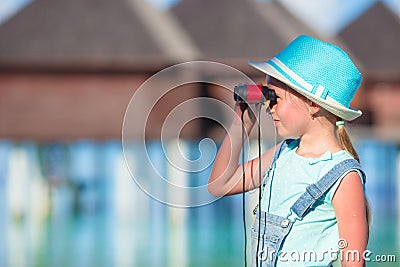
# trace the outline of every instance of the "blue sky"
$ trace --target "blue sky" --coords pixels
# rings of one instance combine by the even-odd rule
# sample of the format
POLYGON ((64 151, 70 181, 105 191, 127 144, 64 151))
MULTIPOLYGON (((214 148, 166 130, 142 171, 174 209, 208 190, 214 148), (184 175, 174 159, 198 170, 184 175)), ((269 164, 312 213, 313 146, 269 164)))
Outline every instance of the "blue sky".
MULTIPOLYGON (((280 2, 286 6, 288 10, 295 14, 299 14, 300 18, 306 23, 317 30, 320 34, 327 35, 333 35, 349 24, 375 3, 378 0, 280 0, 280 2)), ((399 16, 400 16, 400 0, 383 0, 383 2, 399 16)))
MULTIPOLYGON (((321 35, 332 36, 361 14, 377 1, 380 0, 278 0, 290 11, 301 19, 321 35)), ((8 19, 20 9, 33 0, 0 0, 0 23, 1 23, 8 19)), ((144 0, 162 9, 166 9, 175 4, 180 0, 144 0)), ((389 7, 400 17, 400 0, 381 0, 389 7)), ((271 1, 269 0, 257 0, 260 1, 271 1)))

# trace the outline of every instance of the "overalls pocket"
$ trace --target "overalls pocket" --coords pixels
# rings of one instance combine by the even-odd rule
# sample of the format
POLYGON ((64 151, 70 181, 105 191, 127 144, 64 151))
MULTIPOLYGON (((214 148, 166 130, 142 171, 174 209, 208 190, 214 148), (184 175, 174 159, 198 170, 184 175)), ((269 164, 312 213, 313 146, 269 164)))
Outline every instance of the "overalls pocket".
POLYGON ((258 262, 258 266, 269 267, 275 267, 278 259, 281 247, 292 226, 292 222, 286 218, 279 216, 263 212, 261 212, 260 220, 258 214, 251 231, 252 247, 252 267, 256 267, 258 262))

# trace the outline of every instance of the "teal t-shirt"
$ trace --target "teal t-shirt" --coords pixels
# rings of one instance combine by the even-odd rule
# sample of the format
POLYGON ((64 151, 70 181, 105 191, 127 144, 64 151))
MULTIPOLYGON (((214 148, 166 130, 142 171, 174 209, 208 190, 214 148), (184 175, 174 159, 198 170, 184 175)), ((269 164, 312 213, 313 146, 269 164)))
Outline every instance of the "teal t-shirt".
MULTIPOLYGON (((261 202, 261 210, 277 215, 285 217, 290 214, 290 208, 294 203, 305 191, 307 186, 318 181, 325 174, 337 164, 342 161, 348 159, 353 158, 348 152, 343 150, 335 153, 327 152, 319 158, 306 158, 296 154, 296 150, 299 144, 299 139, 291 142, 281 153, 269 178, 265 177, 266 181, 261 202)), ((332 201, 333 196, 341 181, 345 175, 343 175, 334 185, 325 196, 320 199, 314 210, 310 212, 301 220, 296 220, 289 234, 284 241, 277 266, 327 266, 331 261, 337 257, 339 249, 338 243, 339 237, 337 223, 332 201)))

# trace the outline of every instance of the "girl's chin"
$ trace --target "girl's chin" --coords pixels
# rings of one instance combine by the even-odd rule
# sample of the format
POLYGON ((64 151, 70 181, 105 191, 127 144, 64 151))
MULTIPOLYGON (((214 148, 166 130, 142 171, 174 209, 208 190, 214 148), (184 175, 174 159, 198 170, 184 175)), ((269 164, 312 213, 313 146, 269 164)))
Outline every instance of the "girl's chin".
POLYGON ((288 132, 283 129, 282 128, 282 127, 277 126, 276 128, 277 130, 277 134, 281 137, 285 139, 294 138, 298 137, 294 134, 292 134, 288 132))

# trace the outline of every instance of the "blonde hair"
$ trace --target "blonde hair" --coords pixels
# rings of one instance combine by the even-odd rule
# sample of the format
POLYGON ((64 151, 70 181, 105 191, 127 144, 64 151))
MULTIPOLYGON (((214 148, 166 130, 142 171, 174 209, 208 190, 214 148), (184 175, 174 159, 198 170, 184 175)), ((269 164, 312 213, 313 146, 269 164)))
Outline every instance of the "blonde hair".
MULTIPOLYGON (((357 160, 360 164, 360 159, 352 143, 349 135, 344 125, 344 123, 337 123, 337 135, 339 140, 342 147, 353 156, 355 160, 357 160)), ((371 215, 369 202, 365 196, 366 213, 366 216, 368 228, 368 239, 369 237, 369 228, 371 220, 371 215)), ((337 117, 337 122, 342 122, 342 119, 338 118, 337 117)))
MULTIPOLYGON (((352 143, 349 135, 343 123, 337 125, 337 135, 341 146, 354 157, 354 159, 358 161, 360 164, 360 159, 352 143)), ((342 120, 343 119, 337 118, 337 122, 341 122, 342 120)))

